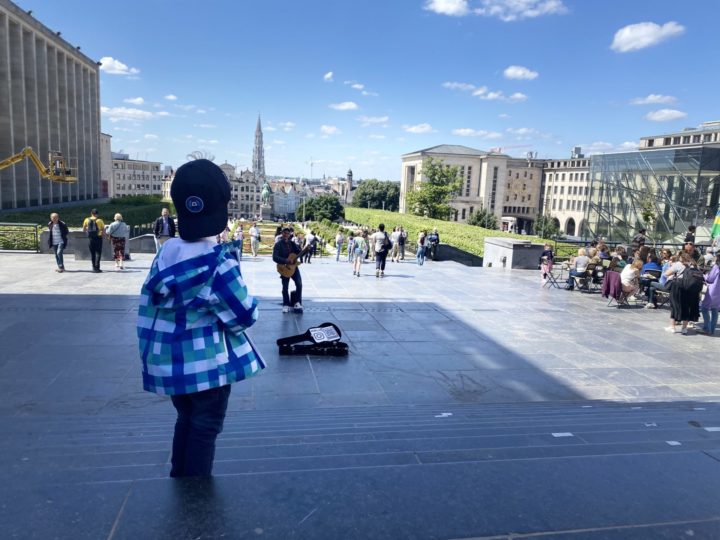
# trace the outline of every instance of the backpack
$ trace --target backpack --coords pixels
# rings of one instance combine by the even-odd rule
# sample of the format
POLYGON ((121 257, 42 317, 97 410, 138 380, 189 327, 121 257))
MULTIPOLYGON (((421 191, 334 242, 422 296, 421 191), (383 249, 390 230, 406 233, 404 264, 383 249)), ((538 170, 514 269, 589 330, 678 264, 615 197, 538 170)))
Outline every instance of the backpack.
POLYGON ((687 266, 678 279, 678 284, 681 290, 694 293, 699 293, 702 289, 704 282, 704 275, 702 271, 695 266, 687 266))
POLYGON ((88 219, 87 230, 87 234, 88 238, 98 237, 98 228, 97 223, 95 218, 90 218, 88 219))
POLYGON ((384 240, 383 239, 383 244, 382 244, 384 249, 387 249, 391 247, 391 242, 386 232, 385 233, 384 240))

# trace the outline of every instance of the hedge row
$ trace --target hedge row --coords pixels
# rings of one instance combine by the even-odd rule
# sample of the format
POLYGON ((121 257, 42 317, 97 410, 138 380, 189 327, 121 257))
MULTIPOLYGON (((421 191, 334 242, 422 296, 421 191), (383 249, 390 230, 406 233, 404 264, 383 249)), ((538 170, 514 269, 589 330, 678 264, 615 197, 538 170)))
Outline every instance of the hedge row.
POLYGON ((162 208, 168 207, 173 215, 175 210, 170 203, 161 202, 158 197, 139 196, 113 199, 109 202, 104 204, 97 204, 90 202, 81 206, 61 207, 10 213, 0 213, 0 222, 17 223, 35 223, 44 226, 49 222, 49 216, 51 212, 58 212, 62 220, 72 229, 81 229, 84 219, 88 217, 92 208, 97 208, 101 218, 107 223, 112 221, 115 213, 121 213, 125 222, 131 226, 151 224, 160 214, 162 208))

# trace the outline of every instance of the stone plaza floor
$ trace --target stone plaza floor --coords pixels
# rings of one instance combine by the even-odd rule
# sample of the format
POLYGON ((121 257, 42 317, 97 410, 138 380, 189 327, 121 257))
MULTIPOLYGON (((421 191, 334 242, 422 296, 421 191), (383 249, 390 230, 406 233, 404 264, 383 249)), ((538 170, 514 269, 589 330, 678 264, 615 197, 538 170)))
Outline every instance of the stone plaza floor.
POLYGON ((233 386, 225 432, 219 437, 214 479, 173 481, 167 478, 174 413, 170 400, 142 391, 135 327, 138 293, 153 257, 139 253, 120 273, 105 261, 102 274, 91 274, 89 261, 66 260, 66 273, 55 273, 52 255, 0 253, 0 425, 3 432, 0 513, 5 538, 628 538, 720 538, 720 336, 667 334, 668 309, 612 308, 599 295, 544 288, 538 272, 466 267, 451 262, 387 263, 386 278, 376 279, 373 264, 364 264, 362 277, 353 277, 350 265, 327 256, 302 267, 304 315, 281 313, 280 281, 270 257, 243 258, 242 270, 250 292, 261 300, 260 320, 249 332, 269 365, 261 375, 233 386), (351 348, 348 358, 279 356, 275 340, 326 321, 338 324, 351 348))

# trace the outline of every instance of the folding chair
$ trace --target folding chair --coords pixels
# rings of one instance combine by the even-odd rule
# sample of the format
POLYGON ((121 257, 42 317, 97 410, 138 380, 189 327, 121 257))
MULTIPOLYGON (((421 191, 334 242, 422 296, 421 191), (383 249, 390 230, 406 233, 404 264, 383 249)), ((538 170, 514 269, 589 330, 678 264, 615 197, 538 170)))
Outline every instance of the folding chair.
POLYGON ((573 276, 576 286, 579 291, 583 291, 590 292, 590 288, 595 270, 598 265, 595 263, 589 263, 586 268, 585 276, 573 276))
POLYGON ((629 305, 628 302, 627 293, 623 292, 622 288, 620 272, 608 271, 603 281, 602 292, 602 296, 609 299, 607 306, 611 306, 614 301, 618 307, 625 305, 629 305))

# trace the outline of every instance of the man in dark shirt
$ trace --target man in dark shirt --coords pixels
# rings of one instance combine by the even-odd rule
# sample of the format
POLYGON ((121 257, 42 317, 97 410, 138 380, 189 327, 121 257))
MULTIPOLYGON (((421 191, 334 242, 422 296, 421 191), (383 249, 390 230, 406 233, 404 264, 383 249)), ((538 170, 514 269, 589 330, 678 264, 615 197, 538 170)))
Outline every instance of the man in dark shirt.
POLYGON ((646 241, 646 229, 642 228, 633 238, 631 242, 631 249, 633 254, 638 250, 644 246, 646 241))
POLYGON ((690 243, 695 244, 695 238, 696 226, 694 225, 690 225, 686 234, 684 241, 684 243, 690 243))
POLYGON ((176 226, 174 220, 170 217, 168 208, 163 208, 161 212, 161 216, 157 218, 154 224, 154 234, 156 242, 156 252, 162 244, 170 238, 175 237, 176 233, 176 226))
POLYGON ((430 257, 432 261, 436 260, 437 255, 437 251, 440 240, 437 228, 434 228, 432 232, 428 235, 427 240, 429 244, 430 250, 430 257))
MULTIPOLYGON (((290 239, 291 230, 288 226, 282 229, 280 239, 274 244, 273 253, 273 261, 280 265, 285 265, 292 264, 289 258, 291 254, 298 255, 301 251, 298 245, 290 239)), ((282 311, 287 314, 290 310, 291 304, 290 296, 288 292, 290 278, 295 284, 295 291, 296 301, 292 307, 297 311, 302 311, 302 281, 299 267, 295 267, 294 274, 289 278, 281 275, 283 306, 282 311)), ((296 258, 295 263, 300 262, 296 258)))

